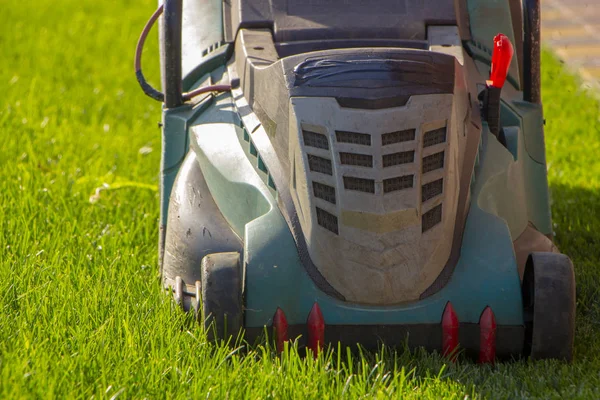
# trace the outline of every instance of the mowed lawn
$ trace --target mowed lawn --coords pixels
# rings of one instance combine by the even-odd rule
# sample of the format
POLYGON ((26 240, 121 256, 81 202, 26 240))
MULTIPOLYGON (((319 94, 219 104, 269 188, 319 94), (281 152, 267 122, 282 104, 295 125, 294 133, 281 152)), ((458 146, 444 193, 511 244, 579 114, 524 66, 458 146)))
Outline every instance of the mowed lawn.
MULTIPOLYGON (((543 57, 547 147, 556 239, 561 250, 571 256, 577 269, 577 304, 576 363, 569 365, 553 362, 516 362, 483 367, 462 359, 455 365, 446 363, 436 354, 382 351, 378 354, 351 355, 342 349, 316 360, 300 358, 293 350, 279 360, 269 348, 235 349, 210 345, 192 317, 177 310, 160 288, 157 265, 158 174, 160 150, 160 105, 141 94, 132 72, 132 57, 138 33, 156 5, 156 0, 122 0, 115 2, 83 0, 27 1, 3 3, 3 21, 0 34, 0 398, 227 398, 231 399, 294 398, 334 399, 341 398, 600 398, 600 278, 600 116, 598 103, 582 93, 576 80, 547 52, 543 57)), ((145 53, 147 75, 158 81, 156 33, 152 34, 145 53)))

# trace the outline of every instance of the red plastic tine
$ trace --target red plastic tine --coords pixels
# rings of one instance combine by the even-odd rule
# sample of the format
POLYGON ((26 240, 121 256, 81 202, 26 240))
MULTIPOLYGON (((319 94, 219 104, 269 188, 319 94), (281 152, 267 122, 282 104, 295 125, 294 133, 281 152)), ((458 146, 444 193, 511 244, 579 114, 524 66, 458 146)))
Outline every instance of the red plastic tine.
POLYGON ((312 350, 315 358, 316 358, 319 351, 323 349, 324 344, 325 322, 321 311, 319 305, 315 302, 312 308, 307 320, 308 336, 308 348, 312 350))
POLYGON ((450 356, 452 361, 456 361, 456 352, 459 342, 459 321, 456 313, 451 303, 448 302, 444 310, 442 321, 442 354, 445 356, 450 356))
POLYGON ((288 325, 286 317, 284 312, 278 307, 273 317, 273 329, 276 342, 276 349, 278 353, 282 353, 284 348, 284 344, 288 339, 288 325))
POLYGON ((479 363, 489 363, 494 364, 496 355, 496 323, 494 314, 490 306, 486 307, 481 316, 479 324, 480 328, 480 346, 479 363))

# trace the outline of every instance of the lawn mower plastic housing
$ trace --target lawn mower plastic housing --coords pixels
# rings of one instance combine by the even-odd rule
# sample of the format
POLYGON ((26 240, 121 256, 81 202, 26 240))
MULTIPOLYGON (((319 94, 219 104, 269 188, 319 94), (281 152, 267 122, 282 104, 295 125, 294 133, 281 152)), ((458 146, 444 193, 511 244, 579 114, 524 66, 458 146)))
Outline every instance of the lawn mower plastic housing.
POLYGON ((185 309, 195 309, 200 320, 215 327, 214 336, 222 339, 243 329, 251 342, 267 331, 282 339, 296 339, 315 351, 326 342, 375 347, 379 344, 421 346, 447 353, 459 346, 485 360, 527 354, 537 358, 572 358, 574 283, 571 262, 553 246, 547 180, 539 81, 539 1, 492 1, 360 2, 365 9, 340 9, 341 2, 314 3, 278 0, 215 2, 166 0, 161 21, 161 60, 165 108, 163 114, 163 155, 161 163, 161 211, 159 252, 163 282, 185 309), (488 79, 494 35, 503 31, 516 48, 500 100, 499 124, 506 141, 501 144, 489 128, 479 100, 488 79), (185 102, 182 92, 216 84, 231 84, 231 92, 203 95, 185 102), (432 179, 427 157, 443 152, 439 175, 432 179), (445 137, 425 145, 428 132, 445 131, 445 137), (412 118, 421 120, 413 127, 403 126, 412 118), (428 185, 443 180, 441 191, 428 185), (436 240, 422 239, 437 231, 436 240), (367 259, 377 271, 368 272, 367 259))

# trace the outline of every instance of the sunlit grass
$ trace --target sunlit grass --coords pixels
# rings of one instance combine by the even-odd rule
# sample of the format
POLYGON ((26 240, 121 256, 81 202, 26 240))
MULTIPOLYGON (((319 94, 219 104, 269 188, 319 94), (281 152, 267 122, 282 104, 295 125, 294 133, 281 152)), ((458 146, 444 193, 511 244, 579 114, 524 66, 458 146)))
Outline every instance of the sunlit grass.
MULTIPOLYGON (((384 351, 378 354, 348 354, 344 349, 326 354, 316 361, 299 357, 293 347, 279 360, 269 348, 234 348, 210 345, 192 317, 177 311, 160 289, 157 271, 159 134, 160 105, 141 95, 132 73, 132 56, 137 34, 157 2, 149 0, 111 2, 59 0, 11 3, 3 7, 4 22, 0 36, 1 67, 0 72, 0 168, 0 398, 110 398, 118 395, 124 398, 365 398, 564 397, 598 398, 600 337, 598 329, 600 310, 598 302, 600 245, 596 230, 600 223, 600 163, 596 162, 600 148, 598 104, 579 92, 578 85, 548 53, 544 53, 544 93, 549 173, 558 246, 575 261, 578 283, 578 324, 576 340, 576 363, 570 366, 552 362, 538 363, 517 362, 482 368, 465 360, 450 366, 435 354, 384 351)), ((156 34, 151 36, 145 52, 147 75, 158 81, 156 34)))

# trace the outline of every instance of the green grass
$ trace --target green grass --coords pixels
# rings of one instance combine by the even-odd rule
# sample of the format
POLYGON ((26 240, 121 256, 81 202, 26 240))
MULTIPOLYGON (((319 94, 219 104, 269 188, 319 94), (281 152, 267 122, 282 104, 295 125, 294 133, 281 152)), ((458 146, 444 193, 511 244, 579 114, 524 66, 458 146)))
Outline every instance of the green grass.
MULTIPOLYGON (((315 361, 298 357, 293 350, 279 361, 270 349, 232 350, 207 344, 203 333, 189 315, 178 312, 160 289, 156 263, 158 203, 157 191, 160 144, 159 132, 160 106, 142 95, 132 74, 132 56, 137 34, 154 7, 155 0, 107 2, 84 0, 28 1, 8 2, 3 8, 4 21, 0 33, 0 52, 3 62, 0 71, 0 175, 0 398, 283 398, 473 398, 477 397, 600 398, 600 305, 598 301, 600 245, 600 162, 600 116, 598 104, 579 91, 578 84, 548 52, 543 57, 547 144, 556 236, 559 247, 575 261, 578 284, 576 361, 572 366, 553 362, 520 362, 481 367, 464 360, 451 366, 434 354, 385 353, 353 356, 342 350, 315 361)), ((156 39, 153 33, 146 50, 147 74, 157 80, 156 39)))

